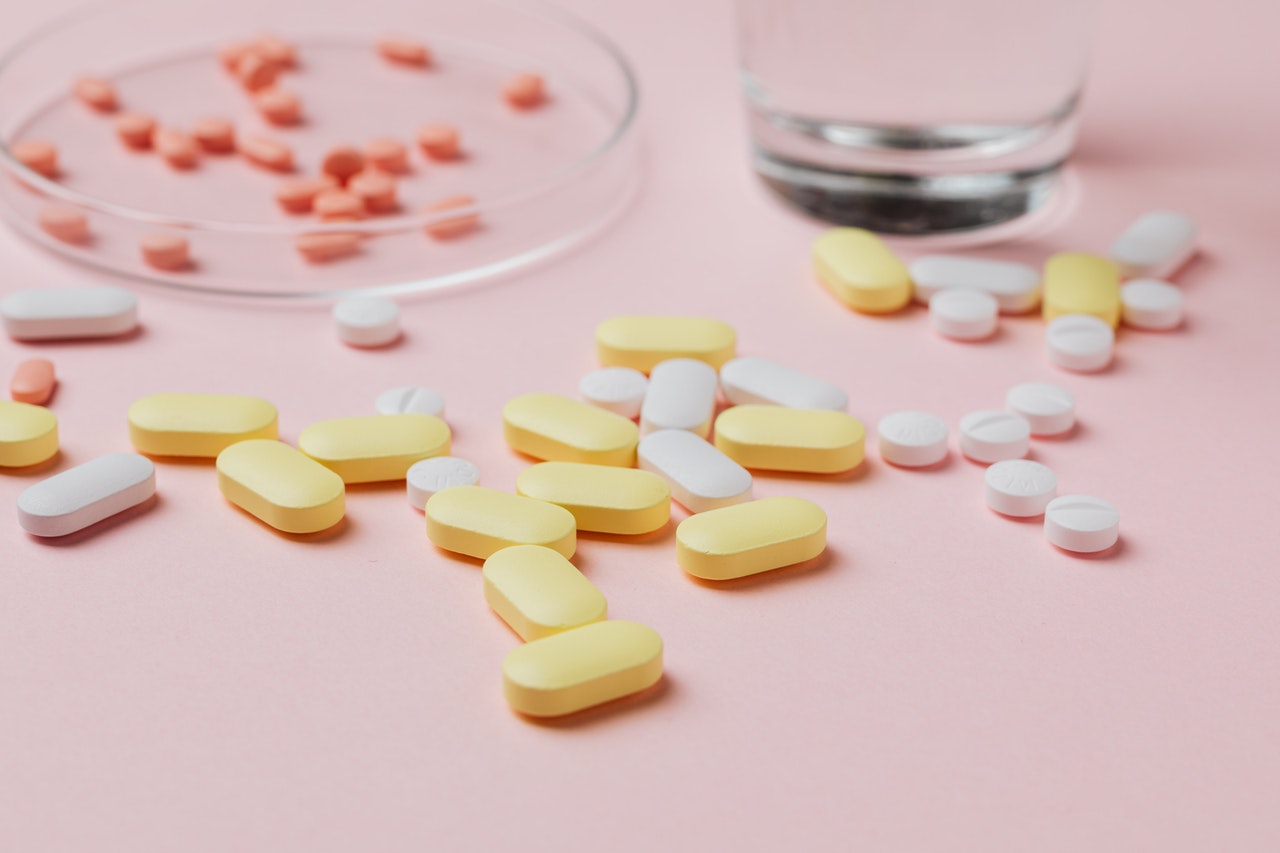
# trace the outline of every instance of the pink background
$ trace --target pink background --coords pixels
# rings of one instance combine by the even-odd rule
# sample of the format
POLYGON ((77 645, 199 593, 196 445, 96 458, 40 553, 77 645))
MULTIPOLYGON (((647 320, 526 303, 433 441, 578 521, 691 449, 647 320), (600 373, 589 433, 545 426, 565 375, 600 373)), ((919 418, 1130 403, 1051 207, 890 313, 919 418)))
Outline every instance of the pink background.
MULTIPOLYGON (((1280 214, 1274 8, 1252 0, 1206 3, 1123 0, 1106 9, 1075 168, 1076 206, 1052 231, 982 253, 1037 262, 1054 249, 1102 250, 1135 214, 1160 206, 1185 210, 1201 222, 1203 255, 1181 275, 1190 320, 1175 334, 1122 333, 1116 368, 1101 376, 1062 375, 1044 362, 1037 319, 1008 320, 994 342, 964 346, 933 337, 921 309, 879 320, 844 311, 807 274, 807 244, 821 227, 774 205, 746 169, 727 3, 575 3, 569 4, 615 36, 638 67, 644 89, 645 179, 639 199, 591 246, 516 280, 404 304, 407 338, 391 351, 355 352, 336 342, 324 307, 267 308, 142 291, 145 332, 122 343, 33 346, 0 339, 0 372, 35 354, 55 358, 63 381, 55 399, 66 466, 129 447, 124 410, 137 396, 169 390, 253 393, 277 402, 287 439, 315 419, 370 412, 375 394, 393 384, 426 383, 445 394, 457 452, 478 462, 488 485, 510 490, 522 465, 500 439, 501 404, 528 390, 568 392, 593 364, 592 326, 619 312, 704 312, 735 324, 742 352, 772 356, 847 387, 853 413, 870 425, 895 408, 929 408, 953 423, 969 409, 998 406, 1015 381, 1056 380, 1077 394, 1082 427, 1071 439, 1036 443, 1033 456, 1057 470, 1063 490, 1100 494, 1121 508, 1124 545, 1107 559, 1078 559, 1048 547, 1037 524, 1000 519, 982 505, 980 467, 955 457, 937 472, 893 470, 874 457, 844 480, 758 477, 757 495, 796 494, 820 502, 831 515, 830 555, 818 565, 716 588, 693 582, 674 565, 673 528, 637 544, 584 534, 576 562, 608 597, 612 615, 651 624, 666 639, 668 676, 656 692, 555 724, 535 724, 514 716, 500 696, 500 661, 518 641, 484 606, 477 564, 434 551, 399 486, 351 488, 345 525, 318 541, 280 537, 224 504, 208 464, 160 464, 158 502, 148 510, 57 544, 33 541, 11 520, 0 525, 0 850, 184 850, 659 849, 1280 850, 1280 660, 1275 369, 1280 348, 1275 226, 1280 214)), ((0 232, 5 289, 92 279, 0 232)), ((69 2, 6 3, 7 42, 69 2)), ((9 507, 36 475, 0 474, 0 502, 9 507)))

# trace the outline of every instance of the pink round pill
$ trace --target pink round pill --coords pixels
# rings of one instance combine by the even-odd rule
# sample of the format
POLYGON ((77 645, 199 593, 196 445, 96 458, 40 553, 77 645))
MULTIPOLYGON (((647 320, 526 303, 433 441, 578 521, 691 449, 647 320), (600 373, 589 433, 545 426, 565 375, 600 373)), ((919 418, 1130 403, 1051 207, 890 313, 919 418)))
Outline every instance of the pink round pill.
POLYGON ((84 213, 74 207, 58 204, 50 204, 41 209, 38 218, 39 227, 51 236, 68 243, 81 243, 87 241, 89 234, 88 221, 84 213))
POLYGON ((279 68, 292 68, 297 66, 297 55, 296 48, 292 43, 272 34, 263 34, 251 42, 248 48, 279 68))
POLYGON ((293 170, 293 151, 288 145, 273 139, 261 136, 249 136, 238 140, 237 147, 241 154, 248 160, 258 166, 275 171, 286 172, 293 170))
MULTIPOLYGON (((479 216, 475 212, 454 217, 444 218, 427 225, 424 229, 427 234, 438 239, 451 239, 465 234, 475 229, 479 222, 479 216)), ((476 200, 470 195, 456 195, 436 202, 423 208, 421 212, 425 214, 437 213, 458 208, 469 208, 475 206, 476 200)))
POLYGON ((29 169, 47 178, 55 178, 58 173, 58 152, 55 146, 51 143, 39 140, 24 140, 13 144, 10 148, 10 152, 13 157, 29 169))
POLYGON ((35 358, 22 361, 16 369, 10 385, 10 394, 13 401, 37 405, 45 405, 51 398, 56 386, 56 375, 54 365, 51 361, 41 358, 35 358))
POLYGON ((89 76, 78 78, 74 86, 74 94, 83 103, 91 108, 101 112, 112 112, 118 107, 118 97, 114 86, 109 82, 101 78, 89 76))
POLYGON ((540 105, 545 99, 545 88, 543 78, 539 75, 531 73, 522 73, 508 80, 503 86, 502 93, 504 98, 511 106, 521 109, 529 109, 540 105))
POLYGON ((374 169, 367 169, 351 177, 347 184, 347 191, 362 200, 368 213, 384 213, 394 211, 398 206, 396 180, 387 173, 374 169))
POLYGON ((350 256, 358 252, 363 238, 358 234, 338 232, 334 233, 316 233, 300 235, 295 242, 295 247, 305 260, 312 263, 324 263, 350 256))
POLYGON ((339 182, 345 184, 346 180, 364 168, 364 157, 357 149, 347 146, 340 146, 329 151, 325 156, 321 165, 321 171, 336 178, 339 182))
POLYGON ((419 146, 428 157, 437 160, 446 160, 458 158, 460 151, 460 136, 457 128, 452 125, 443 123, 434 123, 421 126, 416 133, 416 139, 419 146))
POLYGON ((158 154, 172 167, 178 169, 190 169, 196 166, 199 158, 199 149, 192 137, 185 133, 174 128, 160 128, 154 131, 152 138, 152 144, 158 154))
POLYGON ((210 153, 229 153, 236 149, 235 129, 231 121, 220 117, 207 117, 197 121, 192 130, 192 136, 203 150, 210 153))
POLYGON ((407 151, 405 144, 396 139, 390 138, 377 138, 368 143, 363 152, 365 160, 368 165, 386 172, 396 174, 406 171, 408 166, 407 151))
POLYGON ((290 125, 298 123, 301 119, 302 113, 302 104, 300 99, 295 93, 272 86, 260 90, 254 94, 253 98, 255 106, 264 119, 273 124, 280 125, 290 125))
POLYGON ((186 268, 189 264, 189 243, 186 237, 170 232, 151 232, 143 235, 139 240, 139 247, 143 260, 152 267, 168 271, 174 271, 186 268))
POLYGON ((127 147, 141 150, 150 148, 152 144, 152 139, 156 126, 156 120, 148 114, 139 112, 123 112, 116 118, 115 127, 118 136, 127 147))
POLYGON ((249 49, 235 61, 234 72, 243 87, 253 92, 268 87, 274 83, 279 73, 279 67, 251 49, 249 49))
POLYGON ((424 67, 431 64, 432 58, 430 51, 424 43, 411 39, 395 36, 391 36, 379 40, 376 46, 377 52, 385 59, 393 63, 424 67))
POLYGON ((360 197, 343 189, 328 189, 320 192, 314 197, 312 205, 314 211, 322 222, 354 221, 364 218, 366 213, 365 201, 360 197))
POLYGON ((291 213, 306 213, 311 211, 316 196, 323 191, 338 188, 337 180, 327 175, 288 178, 277 186, 275 197, 282 208, 291 213))

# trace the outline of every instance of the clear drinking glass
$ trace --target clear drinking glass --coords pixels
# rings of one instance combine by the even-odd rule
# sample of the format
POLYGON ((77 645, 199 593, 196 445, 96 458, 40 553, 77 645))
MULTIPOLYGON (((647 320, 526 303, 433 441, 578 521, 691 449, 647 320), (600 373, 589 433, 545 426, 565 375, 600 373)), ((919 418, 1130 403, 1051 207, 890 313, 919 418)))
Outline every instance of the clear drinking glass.
POLYGON ((1080 95, 1085 78, 1096 0, 737 0, 741 69, 756 171, 774 192, 799 207, 829 221, 895 234, 935 234, 970 230, 1004 222, 1036 209, 1050 196, 1074 141, 1080 95))

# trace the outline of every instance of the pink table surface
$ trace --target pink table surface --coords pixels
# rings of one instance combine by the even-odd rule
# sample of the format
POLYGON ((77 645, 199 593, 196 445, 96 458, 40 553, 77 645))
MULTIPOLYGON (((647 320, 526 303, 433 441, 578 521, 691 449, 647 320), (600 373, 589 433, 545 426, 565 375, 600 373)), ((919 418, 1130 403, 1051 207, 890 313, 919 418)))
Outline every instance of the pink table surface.
MULTIPOLYGON (((895 408, 929 408, 953 423, 968 409, 999 406, 1009 384, 1035 379, 1059 382, 1078 395, 1082 429, 1068 440, 1036 443, 1033 456, 1057 469, 1063 490, 1101 494, 1122 510, 1123 546, 1107 559, 1079 559, 1048 547, 1037 524, 1000 519, 982 505, 980 467, 956 457, 938 472, 892 470, 872 454, 855 476, 830 480, 759 476, 757 495, 796 494, 820 502, 831 516, 829 556, 815 566, 715 588, 693 582, 674 565, 674 528, 635 544, 584 534, 576 562, 608 597, 612 615, 653 625, 666 639, 667 676, 656 692, 557 723, 535 724, 513 715, 500 695, 500 661, 519 642, 484 606, 477 564, 435 552, 399 486, 351 488, 346 524, 318 542, 282 538, 224 504, 208 464, 160 464, 158 502, 149 510, 59 543, 33 541, 12 520, 13 500, 36 476, 0 474, 0 704, 0 850, 425 850, 485 849, 1280 850, 1280 522, 1276 223, 1280 210, 1274 7, 1251 0, 1208 3, 1123 0, 1106 9, 1075 167, 1076 205, 1055 229, 983 253, 1036 262, 1057 248, 1101 250, 1136 213, 1162 205, 1188 211, 1202 224, 1203 255, 1181 276, 1190 318, 1175 334, 1122 333, 1116 367, 1102 376, 1063 375, 1044 363, 1037 319, 1008 320, 996 341, 966 347, 932 336, 921 309, 880 320, 847 313, 807 273, 807 244, 821 227, 773 204, 747 170, 733 66, 729 3, 571 3, 613 35, 636 63, 644 89, 644 189, 622 219, 590 246, 513 281, 405 303, 406 340, 387 352, 356 352, 337 343, 324 307, 261 308, 142 290, 145 332, 130 342, 32 346, 0 339, 0 370, 34 354, 54 357, 63 380, 53 405, 62 423, 63 467, 128 447, 125 407, 142 394, 170 390, 255 393, 278 403, 286 439, 315 419, 370 412, 375 393, 394 384, 427 383, 445 394, 457 452, 480 463, 486 484, 509 490, 523 465, 500 438, 502 403, 534 389, 567 393, 593 364, 592 327, 621 312, 701 312, 733 322, 744 353, 769 355, 847 386, 852 412, 870 425, 895 408)), ((3 289, 94 280, 2 232, 3 289)), ((4 2, 4 42, 69 4, 4 2)))

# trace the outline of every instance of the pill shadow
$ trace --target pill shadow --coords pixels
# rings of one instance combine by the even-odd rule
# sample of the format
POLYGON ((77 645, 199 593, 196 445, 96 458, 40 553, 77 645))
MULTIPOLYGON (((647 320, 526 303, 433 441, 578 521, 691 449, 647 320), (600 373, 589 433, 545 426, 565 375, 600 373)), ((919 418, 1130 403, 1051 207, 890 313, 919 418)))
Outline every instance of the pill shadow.
POLYGON ((778 480, 797 481, 804 481, 818 483, 857 483, 874 476, 874 467, 865 460, 847 471, 829 474, 805 472, 793 472, 753 469, 749 471, 755 479, 770 481, 778 480))
POLYGON ((1126 538, 1122 535, 1113 546, 1105 550, 1096 552, 1086 553, 1072 551, 1050 544, 1056 552, 1074 559, 1084 561, 1100 561, 1113 560, 1128 552, 1132 551, 1132 545, 1127 542, 1126 538))
POLYGON ((1032 516, 1014 516, 1004 514, 988 506, 987 508, 993 516, 1002 521, 1026 525, 1042 526, 1044 521, 1044 513, 1042 512, 1032 516))
POLYGON ((951 467, 955 458, 958 454, 948 450, 947 455, 940 461, 928 466, 907 466, 899 465, 890 461, 881 459, 890 468, 910 473, 925 473, 945 470, 951 467))
POLYGON ((6 467, 0 468, 0 477, 6 478, 10 477, 24 479, 43 478, 55 468, 68 461, 66 454, 60 448, 54 455, 45 461, 28 466, 16 467, 6 467))
POLYGON ((689 580, 699 586, 720 591, 731 592, 742 591, 784 582, 791 582, 798 578, 820 576, 832 570, 833 565, 840 553, 829 545, 821 554, 809 560, 757 574, 729 580, 708 580, 684 573, 689 580))
POLYGON ((671 517, 660 527, 654 531, 638 534, 619 534, 591 531, 578 530, 577 535, 580 540, 607 542, 613 542, 632 545, 639 545, 662 542, 670 538, 674 531, 677 524, 671 517))
POLYGON ((1050 435, 1032 435, 1033 447, 1035 442, 1056 443, 1078 438, 1087 435, 1088 430, 1078 419, 1069 429, 1061 433, 1050 435))
POLYGON ((118 335, 84 338, 57 338, 30 340, 22 340, 22 344, 36 348, 42 348, 93 347, 106 345, 111 346, 137 341, 145 337, 147 333, 145 326, 139 324, 128 332, 118 335))
POLYGON ((535 717, 513 710, 513 715, 523 722, 547 729, 577 730, 585 727, 605 724, 633 711, 668 700, 680 690, 678 682, 665 671, 661 678, 653 685, 639 692, 560 717, 535 717))
POLYGON ((157 492, 146 500, 136 505, 73 533, 59 537, 42 537, 28 534, 30 539, 48 547, 73 547, 108 534, 116 528, 152 511, 163 501, 157 492))
POLYGON ((314 545, 321 545, 330 543, 350 534, 356 524, 346 515, 335 524, 325 530, 304 534, 281 531, 250 515, 260 525, 279 537, 283 539, 301 544, 314 545))

